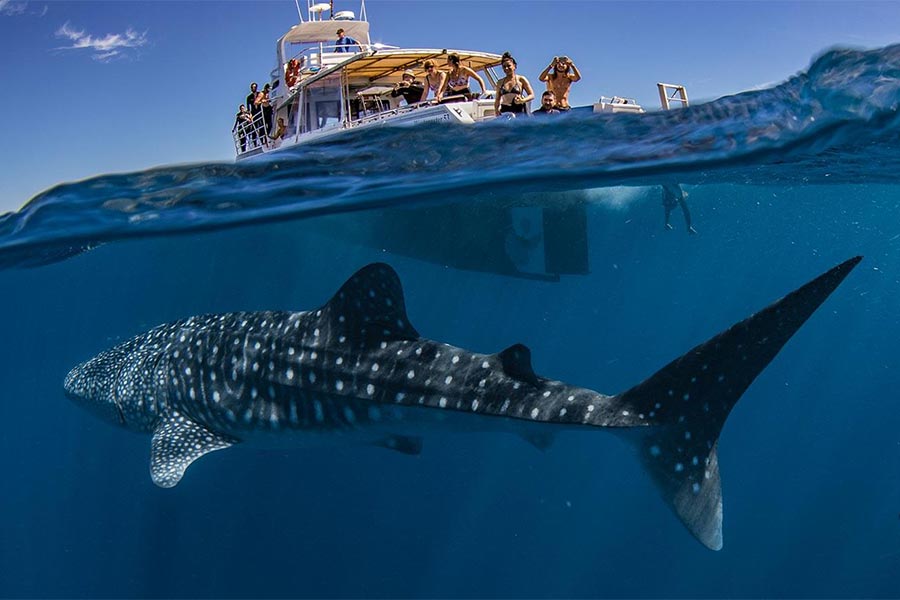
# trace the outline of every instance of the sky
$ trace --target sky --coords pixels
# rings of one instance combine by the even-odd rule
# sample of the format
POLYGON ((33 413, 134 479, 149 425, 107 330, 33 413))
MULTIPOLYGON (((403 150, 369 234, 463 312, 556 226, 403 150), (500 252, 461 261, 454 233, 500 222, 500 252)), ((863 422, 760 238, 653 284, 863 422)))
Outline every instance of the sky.
MULTIPOLYGON (((274 65, 275 40, 298 21, 294 0, 214 1, 76 1, 0 0, 0 76, 7 101, 0 150, 0 211, 16 210, 35 194, 57 184, 112 172, 135 171, 166 164, 234 160, 231 130, 237 106, 243 101, 250 81, 264 82, 274 65)), ((802 70, 822 51, 837 46, 872 48, 900 42, 900 2, 631 1, 497 0, 369 0, 366 4, 373 42, 409 47, 453 48, 513 53, 520 70, 540 90, 538 75, 554 55, 570 55, 584 77, 571 89, 572 105, 591 104, 601 95, 632 96, 648 108, 658 108, 656 81, 683 84, 694 103, 777 83, 802 70)), ((335 0, 336 10, 359 10, 359 0, 335 0)))

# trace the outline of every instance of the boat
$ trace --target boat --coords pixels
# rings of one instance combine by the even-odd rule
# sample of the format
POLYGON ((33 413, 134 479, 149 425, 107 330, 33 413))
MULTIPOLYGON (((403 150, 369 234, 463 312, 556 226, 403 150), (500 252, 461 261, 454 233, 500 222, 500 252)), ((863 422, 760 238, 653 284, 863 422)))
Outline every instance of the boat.
MULTIPOLYGON (((372 42, 366 13, 365 0, 360 0, 359 16, 350 10, 334 11, 334 3, 308 0, 305 17, 297 0, 299 22, 278 39, 276 65, 269 77, 271 112, 257 112, 235 122, 233 138, 237 161, 337 135, 348 130, 388 125, 405 126, 431 122, 471 124, 495 118, 494 89, 503 75, 498 69, 503 57, 497 53, 445 48, 408 49, 372 42), (433 99, 405 105, 401 97, 392 93, 409 70, 420 80, 425 79, 424 63, 430 59, 441 70, 451 53, 459 56, 461 64, 478 73, 486 85, 485 93, 475 97, 446 99, 440 103, 433 99), (338 43, 337 32, 341 28, 352 44, 338 43), (277 137, 280 122, 284 125, 283 134, 277 137)), ((573 112, 640 114, 645 110, 632 98, 603 96, 593 105, 573 108, 573 112)), ((686 92, 681 85, 657 83, 662 107, 666 111, 672 103, 688 104, 686 92)))
POLYGON ((277 64, 271 75, 271 79, 272 129, 282 119, 285 126, 284 136, 274 141, 269 136, 263 113, 259 112, 250 120, 236 124, 233 137, 238 160, 329 137, 353 129, 392 125, 413 125, 428 122, 440 122, 469 124, 494 118, 493 90, 502 75, 494 69, 501 64, 501 54, 458 49, 407 49, 371 42, 364 0, 361 1, 359 17, 351 11, 333 11, 333 3, 318 3, 308 0, 306 17, 299 9, 300 21, 278 39, 277 46, 277 64), (486 84, 487 92, 475 98, 459 98, 453 102, 438 103, 433 100, 402 106, 401 97, 390 96, 406 70, 411 71, 420 79, 424 79, 424 62, 431 59, 441 69, 450 53, 458 54, 462 65, 467 66, 480 75, 486 84), (341 28, 355 43, 351 45, 338 45, 336 31, 341 28))

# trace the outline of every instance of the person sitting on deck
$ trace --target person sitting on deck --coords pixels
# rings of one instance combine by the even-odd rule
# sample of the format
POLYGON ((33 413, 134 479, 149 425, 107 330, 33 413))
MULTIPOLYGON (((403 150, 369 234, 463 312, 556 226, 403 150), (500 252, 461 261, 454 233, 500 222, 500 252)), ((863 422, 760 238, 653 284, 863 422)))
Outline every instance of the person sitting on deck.
POLYGON ((502 55, 501 67, 506 76, 498 81, 495 93, 494 106, 496 114, 523 114, 527 112, 528 103, 534 99, 534 93, 529 81, 523 76, 516 74, 517 62, 508 51, 502 55))
POLYGON ((345 36, 345 32, 343 28, 337 29, 336 35, 339 37, 335 43, 335 52, 361 52, 362 50, 357 40, 348 36, 345 36), (356 50, 350 49, 355 45, 356 50))
POLYGON ((446 76, 445 72, 437 70, 433 60, 428 59, 424 62, 423 66, 426 73, 424 91, 422 96, 420 102, 426 100, 429 92, 433 92, 434 98, 437 99, 438 93, 443 87, 446 76))
POLYGON ((548 90, 554 92, 556 99, 556 108, 563 111, 571 110, 568 100, 568 96, 571 84, 580 80, 581 75, 574 63, 566 56, 561 57, 554 57, 549 66, 544 69, 539 77, 540 81, 545 82, 548 90))
POLYGON ((447 56, 447 64, 450 68, 446 75, 442 86, 437 95, 438 102, 460 102, 474 99, 485 93, 486 89, 484 81, 475 71, 468 67, 462 66, 460 56, 454 52, 447 56), (469 78, 474 78, 478 83, 481 89, 481 93, 476 95, 471 92, 469 85, 469 78))
POLYGON ((410 70, 405 70, 402 75, 402 81, 396 84, 391 92, 391 97, 395 98, 399 96, 403 97, 408 105, 416 104, 421 101, 425 93, 425 89, 424 84, 416 79, 414 72, 410 70))
POLYGON ((548 90, 543 92, 541 100, 541 107, 532 113, 533 116, 544 116, 554 114, 560 114, 560 110, 555 107, 555 94, 551 91, 548 90))
POLYGON ((286 130, 286 126, 283 117, 277 117, 277 126, 274 133, 269 136, 273 142, 275 147, 278 147, 285 136, 286 130))

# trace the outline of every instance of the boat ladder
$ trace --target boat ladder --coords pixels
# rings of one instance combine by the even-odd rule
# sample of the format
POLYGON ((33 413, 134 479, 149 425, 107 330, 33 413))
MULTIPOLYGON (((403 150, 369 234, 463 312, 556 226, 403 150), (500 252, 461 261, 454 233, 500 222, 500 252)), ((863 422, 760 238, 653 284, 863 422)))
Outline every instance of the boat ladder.
POLYGON ((664 110, 671 110, 671 102, 680 102, 682 107, 687 107, 689 103, 686 90, 683 85, 679 85, 663 83, 657 83, 661 105, 664 110))

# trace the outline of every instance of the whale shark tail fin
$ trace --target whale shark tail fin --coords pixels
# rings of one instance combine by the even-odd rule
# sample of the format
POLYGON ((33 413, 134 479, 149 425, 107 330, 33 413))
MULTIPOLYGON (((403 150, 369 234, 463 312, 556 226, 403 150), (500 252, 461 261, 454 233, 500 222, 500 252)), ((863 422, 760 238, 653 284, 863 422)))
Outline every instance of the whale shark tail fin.
POLYGON ((638 414, 653 426, 646 429, 639 442, 641 457, 663 497, 695 537, 708 548, 718 551, 722 546, 722 498, 716 450, 719 435, 726 419, 738 399, 799 328, 838 286, 862 258, 854 257, 835 267, 761 311, 740 322, 676 359, 645 381, 617 396, 617 402, 631 414, 638 414))

